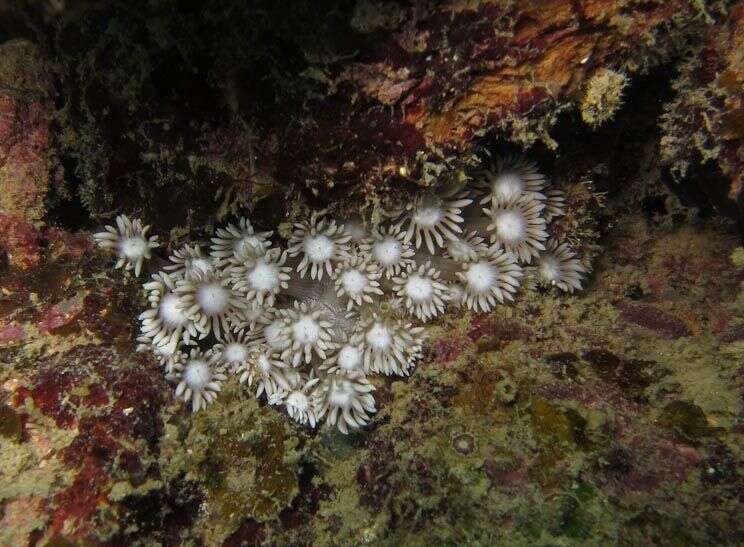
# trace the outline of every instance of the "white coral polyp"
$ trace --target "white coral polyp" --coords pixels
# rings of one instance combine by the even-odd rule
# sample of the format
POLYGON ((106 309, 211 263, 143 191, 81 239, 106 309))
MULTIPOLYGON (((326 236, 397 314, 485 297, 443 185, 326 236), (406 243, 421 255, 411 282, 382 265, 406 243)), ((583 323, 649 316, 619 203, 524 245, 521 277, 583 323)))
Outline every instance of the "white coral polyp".
POLYGON ((491 203, 495 205, 507 203, 527 194, 536 199, 545 199, 543 191, 547 184, 545 176, 540 174, 535 163, 522 159, 506 158, 508 159, 498 161, 496 166, 489 170, 483 171, 479 184, 487 188, 487 193, 481 200, 481 204, 491 203))
POLYGON ((348 434, 350 428, 360 428, 369 423, 371 414, 376 413, 375 401, 372 393, 375 389, 365 377, 352 377, 330 374, 323 381, 318 391, 322 401, 318 417, 326 416, 326 422, 329 427, 336 426, 341 433, 348 434))
POLYGON ((254 334, 260 331, 274 319, 273 308, 266 308, 259 305, 255 301, 247 303, 246 307, 239 309, 236 313, 230 320, 233 331, 238 331, 242 330, 254 334))
POLYGON ((213 346, 213 351, 219 358, 221 363, 225 363, 230 371, 236 371, 247 363, 251 348, 252 338, 242 331, 236 333, 224 332, 220 338, 218 343, 213 346))
POLYGON ((230 271, 232 282, 234 289, 244 294, 248 302, 254 302, 260 307, 273 305, 277 294, 286 289, 291 278, 291 268, 285 265, 287 254, 276 249, 271 249, 261 257, 245 259, 242 264, 233 266, 230 271))
POLYGON ((344 222, 343 226, 344 228, 344 233, 350 237, 350 241, 357 244, 361 243, 368 237, 367 231, 361 218, 354 217, 344 222))
POLYGON ((240 298, 240 295, 229 286, 228 280, 220 269, 212 272, 196 272, 191 276, 178 281, 175 291, 181 298, 183 308, 198 330, 206 336, 212 331, 218 338, 221 332, 230 331, 230 320, 237 315, 238 311, 247 307, 245 300, 240 298))
POLYGON ((362 242, 360 248, 363 254, 368 255, 378 266, 382 274, 388 279, 398 274, 409 265, 414 263, 414 251, 409 244, 405 242, 405 234, 399 225, 393 225, 376 231, 372 239, 362 242))
POLYGON ((314 388, 320 379, 311 376, 307 378, 302 375, 298 375, 289 382, 289 386, 285 389, 278 390, 269 397, 269 404, 274 405, 278 405, 283 404, 288 415, 294 420, 302 425, 308 425, 315 428, 318 420, 318 412, 320 405, 320 398, 314 388))
POLYGON ((263 328, 263 337, 269 347, 275 351, 281 352, 288 348, 290 345, 289 339, 283 336, 283 334, 285 323, 282 318, 276 318, 263 328))
POLYGON ((287 365, 279 357, 279 353, 266 344, 259 344, 250 347, 245 361, 240 364, 236 370, 240 383, 246 383, 250 387, 256 384, 256 397, 260 397, 264 393, 269 397, 280 389, 288 389, 289 385, 284 375, 287 365))
POLYGON ((407 243, 413 240, 415 235, 415 247, 420 248, 423 242, 430 253, 435 255, 435 242, 438 247, 443 247, 446 240, 454 241, 462 231, 461 224, 465 221, 460 214, 463 208, 472 203, 472 199, 468 198, 465 191, 454 197, 442 196, 434 194, 426 194, 414 198, 412 202, 406 206, 406 215, 402 222, 407 225, 403 241, 407 243))
POLYGON ((338 349, 330 355, 326 361, 320 365, 320 369, 327 369, 327 372, 352 376, 364 376, 364 353, 363 336, 359 333, 354 333, 350 336, 345 336, 338 346, 338 349))
POLYGON ((491 221, 487 228, 491 235, 491 241, 502 247, 526 263, 530 263, 533 257, 537 257, 540 251, 545 250, 544 243, 548 237, 545 220, 540 215, 545 207, 544 203, 528 195, 524 195, 513 201, 496 204, 489 208, 484 208, 483 211, 489 216, 491 221))
POLYGON ((446 285, 440 281, 440 273, 428 262, 416 268, 410 267, 399 277, 393 277, 394 290, 398 297, 401 298, 407 311, 422 321, 427 321, 444 312, 447 289, 446 285))
POLYGON ((472 231, 455 240, 447 242, 444 255, 458 262, 467 262, 477 260, 479 253, 485 252, 488 247, 483 238, 479 236, 477 232, 472 231))
POLYGON ((288 342, 288 347, 282 351, 282 359, 289 363, 294 367, 298 367, 302 363, 309 364, 314 353, 321 359, 326 359, 326 352, 333 348, 331 333, 332 323, 327 320, 327 313, 322 307, 309 305, 295 301, 294 308, 278 310, 284 320, 281 337, 288 342))
POLYGON ((105 231, 97 233, 93 236, 99 247, 116 253, 118 258, 114 268, 123 268, 127 271, 134 270, 135 276, 139 276, 144 261, 151 258, 151 250, 159 246, 156 236, 146 236, 150 226, 143 226, 139 219, 131 220, 125 215, 118 215, 116 219, 116 227, 110 226, 105 226, 105 231))
POLYGON ((541 253, 536 264, 536 269, 539 280, 549 285, 557 287, 566 292, 572 293, 576 290, 581 290, 582 286, 581 282, 586 273, 586 269, 570 250, 566 243, 559 243, 555 240, 549 240, 545 252, 541 253))
POLYGON ((313 219, 308 223, 296 223, 293 235, 290 239, 287 251, 291 257, 302 256, 296 270, 302 278, 309 272, 311 280, 322 280, 325 271, 330 277, 335 264, 349 257, 349 242, 351 237, 344 232, 343 227, 338 226, 334 221, 313 219))
POLYGON ((203 256, 200 245, 190 245, 186 244, 182 248, 175 251, 168 259, 174 264, 164 266, 164 270, 170 271, 173 276, 177 278, 189 277, 198 272, 205 273, 211 272, 214 268, 212 261, 207 257, 203 256))
POLYGON ((183 364, 177 363, 170 377, 178 382, 175 393, 176 397, 180 397, 186 402, 191 401, 192 411, 196 412, 213 401, 221 390, 221 383, 225 381, 226 377, 220 368, 216 366, 217 360, 214 354, 210 351, 203 353, 198 349, 194 347, 183 364))
POLYGON ((447 286, 448 292, 447 290, 446 298, 448 306, 452 307, 457 308, 461 307, 464 301, 465 289, 462 283, 452 283, 447 286))
POLYGON ((361 324, 361 329, 364 339, 364 372, 374 372, 389 375, 407 376, 413 368, 421 352, 424 335, 423 327, 416 327, 400 319, 379 314, 375 314, 361 324))
POLYGON ((334 278, 337 297, 347 299, 347 312, 355 306, 359 307, 365 303, 372 304, 375 297, 383 295, 379 282, 381 276, 376 265, 367 261, 366 257, 358 255, 340 264, 335 270, 333 277, 334 278))
POLYGON ((488 312, 498 303, 513 300, 513 295, 519 286, 523 274, 522 269, 511 254, 492 247, 488 252, 483 254, 479 260, 463 264, 463 270, 456 274, 462 285, 461 303, 473 311, 488 312))
POLYGON ((151 307, 140 314, 139 319, 141 323, 139 342, 156 346, 168 346, 175 349, 179 342, 190 343, 192 338, 197 338, 199 333, 188 315, 184 312, 180 297, 173 292, 176 285, 175 281, 168 273, 158 273, 153 275, 151 280, 143 285, 147 293, 151 307))
POLYGON ((225 228, 216 230, 216 237, 212 237, 211 256, 215 258, 220 266, 232 260, 241 262, 248 258, 255 258, 263 256, 269 248, 269 239, 273 233, 272 231, 256 232, 248 219, 241 217, 237 226, 230 224, 225 228))

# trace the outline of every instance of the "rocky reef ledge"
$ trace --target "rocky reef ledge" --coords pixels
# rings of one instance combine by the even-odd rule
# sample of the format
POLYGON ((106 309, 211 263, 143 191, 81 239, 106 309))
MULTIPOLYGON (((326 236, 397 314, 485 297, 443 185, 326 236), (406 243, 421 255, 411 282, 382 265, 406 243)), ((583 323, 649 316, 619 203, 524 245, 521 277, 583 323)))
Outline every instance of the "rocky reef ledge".
POLYGON ((744 275, 742 166, 744 159, 744 2, 581 0, 569 1, 321 2, 110 2, 17 0, 0 7, 0 545, 76 546, 101 545, 701 545, 742 543, 744 498, 744 275), (375 377, 377 415, 347 436, 331 428, 311 430, 286 419, 230 376, 217 403, 192 415, 175 397, 155 357, 135 350, 139 314, 148 301, 135 277, 111 271, 110 258, 96 248, 91 235, 122 213, 141 218, 158 233, 167 254, 194 239, 210 240, 217 228, 242 216, 288 241, 293 223, 320 208, 339 218, 359 217, 372 224, 425 191, 471 180, 480 164, 526 154, 564 194, 571 213, 555 227, 593 263, 582 290, 569 295, 545 286, 486 313, 452 310, 430 321, 416 370, 407 378, 375 377))

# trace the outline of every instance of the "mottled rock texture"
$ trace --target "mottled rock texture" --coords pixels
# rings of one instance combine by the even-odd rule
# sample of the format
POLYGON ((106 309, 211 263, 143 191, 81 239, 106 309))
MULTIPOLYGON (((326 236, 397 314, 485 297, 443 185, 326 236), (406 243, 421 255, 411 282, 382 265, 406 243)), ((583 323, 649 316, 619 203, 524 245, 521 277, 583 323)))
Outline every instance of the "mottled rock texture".
POLYGON ((688 60, 682 64, 680 74, 673 84, 677 97, 666 106, 662 122, 662 160, 683 184, 689 180, 719 205, 741 218, 744 210, 744 102, 744 3, 738 2, 732 6, 728 17, 717 24, 711 25, 704 38, 693 50, 688 60))
MULTIPOLYGON (((115 211, 141 209, 165 226, 184 221, 195 227, 211 220, 215 211, 222 216, 260 201, 274 205, 300 191, 324 205, 339 203, 373 210, 379 201, 390 202, 389 188, 411 189, 460 174, 486 139, 501 139, 525 146, 557 147, 558 143, 550 131, 562 113, 596 101, 594 119, 611 118, 624 78, 596 88, 606 70, 631 77, 678 58, 692 39, 708 31, 704 21, 712 16, 694 3, 681 0, 636 3, 616 0, 525 2, 455 0, 447 2, 416 2, 294 3, 291 10, 277 3, 202 2, 178 9, 170 2, 149 2, 134 10, 126 3, 56 5, 35 3, 4 13, 8 34, 29 37, 44 47, 58 77, 58 145, 66 175, 51 203, 62 203, 75 192, 91 215, 109 218, 115 211)), ((719 16, 725 10, 717 5, 708 11, 719 16)))
POLYGON ((0 545, 456 545, 615 544, 702 545, 743 543, 744 249, 726 215, 741 217, 742 4, 730 2, 647 1, 451 2, 260 3, 230 2, 0 2, 0 124, 0 545), (184 235, 208 237, 214 222, 247 211, 259 227, 274 230, 308 204, 377 215, 381 204, 401 205, 408 191, 471 174, 469 168, 489 154, 513 153, 522 147, 562 189, 576 213, 555 223, 555 235, 577 234, 571 243, 597 259, 586 290, 571 297, 546 291, 484 316, 455 312, 432 324, 423 360, 410 379, 377 380, 378 412, 369 428, 349 436, 303 429, 229 381, 219 403, 192 417, 177 400, 152 357, 134 352, 137 313, 145 303, 135 280, 110 270, 110 261, 93 248, 88 232, 119 212, 141 216, 159 232, 168 250, 184 235))

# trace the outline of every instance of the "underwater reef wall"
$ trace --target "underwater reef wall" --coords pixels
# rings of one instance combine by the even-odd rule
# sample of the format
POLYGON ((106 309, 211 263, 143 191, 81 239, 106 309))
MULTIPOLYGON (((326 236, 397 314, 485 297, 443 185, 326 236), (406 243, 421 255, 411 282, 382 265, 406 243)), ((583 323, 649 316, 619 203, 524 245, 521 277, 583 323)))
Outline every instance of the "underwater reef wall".
POLYGON ((678 180, 702 178, 706 182, 698 183, 699 189, 725 208, 741 219, 744 201, 744 151, 744 22, 744 5, 740 2, 733 6, 728 18, 720 24, 711 26, 704 39, 691 53, 680 69, 680 74, 673 84, 676 94, 675 99, 666 105, 662 123, 663 132, 662 145, 663 162, 668 165, 678 180), (706 169, 713 172, 713 176, 699 175, 706 169))
MULTIPOLYGON (((494 134, 525 147, 539 142, 551 149, 558 145, 550 133, 561 112, 579 106, 592 127, 613 116, 627 80, 679 55, 690 37, 704 32, 708 11, 688 0, 642 2, 596 1, 577 2, 417 2, 407 7, 392 2, 320 3, 314 8, 307 4, 205 2, 177 10, 170 2, 150 2, 133 11, 127 3, 72 3, 67 8, 29 2, 26 10, 5 10, 5 31, 44 45, 58 75, 58 145, 68 177, 56 198, 61 204, 73 193, 94 217, 111 218, 115 209, 149 208, 165 226, 189 215, 204 223, 210 214, 195 205, 205 195, 217 197, 222 216, 266 198, 274 204, 297 189, 328 204, 341 195, 368 207, 388 197, 388 188, 426 186, 446 173, 457 173, 472 162, 472 149, 484 135, 494 134)), ((708 7, 714 15, 724 8, 708 7)))
POLYGON ((460 0, 445 2, 151 2, 15 1, 0 6, 0 545, 529 545, 542 544, 699 545, 743 543, 744 497, 744 257, 741 222, 743 2, 586 0, 537 2, 460 0), (139 313, 148 303, 135 279, 112 274, 108 257, 96 250, 90 235, 121 213, 142 217, 160 235, 165 252, 213 235, 214 228, 245 214, 261 229, 282 232, 313 208, 371 220, 426 188, 468 179, 479 162, 525 151, 565 194, 570 215, 554 222, 554 231, 594 259, 582 293, 567 295, 543 288, 486 313, 448 312, 429 325, 419 362, 410 378, 374 378, 379 411, 365 428, 350 434, 299 427, 253 397, 233 378, 224 384, 219 403, 192 415, 174 397, 154 356, 134 351, 139 313))

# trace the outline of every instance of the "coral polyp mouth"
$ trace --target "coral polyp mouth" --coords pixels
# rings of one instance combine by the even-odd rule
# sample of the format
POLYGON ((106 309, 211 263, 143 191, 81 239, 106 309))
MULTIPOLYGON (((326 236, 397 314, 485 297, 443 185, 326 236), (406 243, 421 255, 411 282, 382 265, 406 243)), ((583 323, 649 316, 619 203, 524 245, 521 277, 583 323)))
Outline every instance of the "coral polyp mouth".
POLYGON ((171 293, 164 296, 160 304, 159 315, 165 324, 173 328, 186 326, 190 320, 181 308, 181 303, 179 298, 175 294, 171 293))
POLYGON ((275 290, 279 282, 279 271, 277 267, 273 265, 262 262, 255 266, 248 276, 249 285, 258 292, 269 292, 275 290))
POLYGON ((131 238, 127 238, 121 241, 120 246, 120 251, 128 260, 136 260, 140 257, 144 256, 147 251, 148 247, 147 243, 143 237, 132 237, 131 238))
POLYGON ((320 328, 318 324, 310 317, 305 316, 300 318, 297 322, 292 325, 292 332, 293 338, 301 344, 311 344, 316 342, 319 338, 320 328))
MULTIPOLYGON (((494 168, 479 172, 472 183, 431 189, 408 200, 403 208, 380 215, 385 221, 355 218, 346 226, 318 212, 292 225, 285 250, 270 231, 257 232, 247 218, 217 230, 208 255, 198 244, 187 244, 174 251, 164 272, 155 273, 145 287, 151 307, 140 315, 139 349, 151 349, 176 385, 176 395, 189 402, 195 412, 215 400, 228 373, 302 425, 313 427, 322 421, 344 433, 368 424, 376 411, 374 387, 369 378, 375 375, 409 376, 422 356, 426 332, 424 325, 458 307, 482 313, 513 301, 523 289, 544 286, 570 293, 580 289, 588 268, 567 244, 549 237, 550 223, 566 213, 566 200, 529 161, 511 159, 498 162, 494 168)), ((101 247, 119 254, 117 266, 139 271, 157 243, 140 221, 119 217, 116 225, 95 236, 101 247)))
POLYGON ((492 190, 497 199, 503 201, 509 201, 519 197, 524 188, 524 184, 519 174, 513 171, 507 171, 498 175, 492 183, 492 190))
POLYGON ((373 251, 373 257, 384 266, 387 266, 397 264, 400 260, 402 253, 401 244, 392 237, 388 237, 375 245, 373 251))
POLYGON ((374 323, 366 333, 365 338, 368 345, 373 351, 384 352, 388 350, 392 345, 392 335, 383 323, 374 323))
POLYGON ((314 237, 308 237, 303 243, 304 251, 309 258, 311 262, 319 263, 328 261, 334 256, 335 248, 335 243, 327 237, 323 235, 319 235, 314 237))
POLYGON ((427 301, 431 298, 433 291, 432 284, 426 279, 417 275, 413 275, 405 282, 404 290, 405 294, 415 302, 422 302, 427 301))
POLYGON ((443 219, 443 213, 439 206, 433 204, 429 206, 424 206, 417 210, 412 216, 412 220, 419 226, 423 228, 433 228, 443 219))
POLYGON ((493 225, 498 237, 503 243, 512 245, 518 243, 524 239, 524 235, 527 227, 527 222, 524 216, 517 211, 511 210, 507 210, 495 214, 493 218, 493 225))
POLYGON ((469 268, 465 273, 464 280, 467 287, 475 293, 482 293, 487 291, 495 282, 498 274, 492 266, 486 262, 478 262, 469 268))
POLYGON ((217 315, 224 312, 228 302, 228 291, 220 285, 215 283, 211 283, 198 287, 196 293, 196 299, 199 305, 207 315, 217 315))

